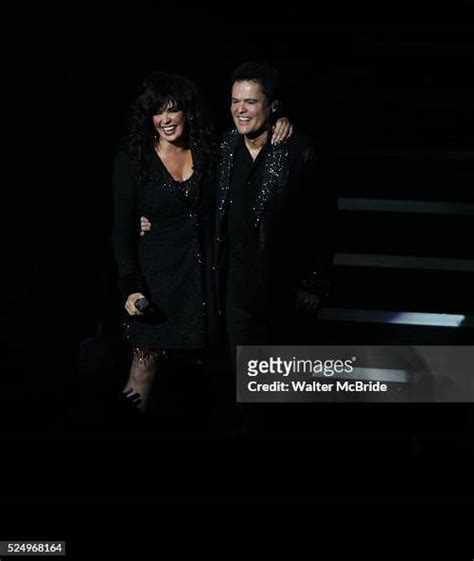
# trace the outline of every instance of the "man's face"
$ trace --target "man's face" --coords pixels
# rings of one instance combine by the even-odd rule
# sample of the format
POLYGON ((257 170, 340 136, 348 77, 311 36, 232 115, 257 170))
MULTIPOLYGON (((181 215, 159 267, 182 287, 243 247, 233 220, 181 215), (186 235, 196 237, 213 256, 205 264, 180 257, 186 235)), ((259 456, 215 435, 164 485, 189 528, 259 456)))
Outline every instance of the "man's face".
POLYGON ((258 136, 268 129, 270 122, 271 108, 259 82, 246 80, 233 83, 231 97, 231 113, 236 127, 239 133, 250 137, 254 137, 258 136))

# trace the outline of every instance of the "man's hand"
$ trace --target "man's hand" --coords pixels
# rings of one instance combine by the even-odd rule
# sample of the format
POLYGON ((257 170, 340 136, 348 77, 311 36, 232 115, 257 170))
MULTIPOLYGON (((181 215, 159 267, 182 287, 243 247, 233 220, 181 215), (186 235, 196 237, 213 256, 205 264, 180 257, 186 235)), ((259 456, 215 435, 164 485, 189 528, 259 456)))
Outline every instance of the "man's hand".
POLYGON ((140 236, 144 236, 145 234, 145 232, 150 231, 151 227, 151 223, 149 222, 147 218, 142 216, 140 220, 140 236))
POLYGON ((293 126, 287 117, 280 117, 275 124, 273 128, 273 132, 271 142, 273 144, 277 144, 286 140, 290 138, 293 132, 293 126))
POLYGON ((311 293, 307 292, 303 290, 296 290, 296 306, 297 310, 315 311, 320 303, 320 299, 315 295, 311 293))
POLYGON ((134 293, 129 295, 125 303, 125 308, 128 314, 131 315, 143 315, 143 313, 138 310, 135 306, 135 302, 139 299, 141 298, 145 298, 145 296, 141 293, 134 293))

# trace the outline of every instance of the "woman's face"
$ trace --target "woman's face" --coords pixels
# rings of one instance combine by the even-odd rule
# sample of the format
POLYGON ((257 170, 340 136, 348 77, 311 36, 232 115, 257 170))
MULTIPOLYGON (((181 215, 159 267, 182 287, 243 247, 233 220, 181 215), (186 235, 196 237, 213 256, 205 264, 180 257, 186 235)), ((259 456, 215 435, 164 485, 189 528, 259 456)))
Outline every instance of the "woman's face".
POLYGON ((159 141, 165 140, 171 143, 176 143, 182 138, 184 131, 186 121, 186 117, 183 111, 179 109, 176 105, 169 101, 166 107, 161 108, 160 111, 153 116, 153 124, 159 136, 159 141))

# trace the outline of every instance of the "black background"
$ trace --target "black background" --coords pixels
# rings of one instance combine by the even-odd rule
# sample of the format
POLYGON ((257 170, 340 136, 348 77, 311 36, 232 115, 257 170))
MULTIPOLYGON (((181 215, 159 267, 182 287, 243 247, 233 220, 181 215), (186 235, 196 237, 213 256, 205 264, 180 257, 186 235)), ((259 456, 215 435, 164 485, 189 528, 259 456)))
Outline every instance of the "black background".
MULTIPOLYGON (((473 144, 472 101, 451 103, 451 97, 466 99, 473 93, 473 8, 467 1, 438 5, 411 2, 404 4, 310 7, 295 2, 283 12, 275 6, 227 5, 216 9, 209 6, 153 5, 85 9, 77 7, 29 8, 4 15, 2 26, 4 197, 2 224, 8 275, 1 314, 5 333, 2 424, 3 503, 7 521, 1 528, 1 539, 68 539, 71 559, 389 559, 454 559, 473 551, 469 531, 471 491, 468 465, 472 449, 465 445, 470 410, 450 405, 385 411, 347 409, 339 422, 349 429, 326 440, 196 441, 177 438, 169 441, 69 431, 63 421, 62 397, 79 383, 76 364, 77 342, 94 332, 98 319, 113 316, 114 305, 108 244, 111 216, 111 159, 125 122, 126 109, 146 72, 157 67, 190 75, 206 93, 218 131, 227 128, 227 78, 230 70, 243 59, 266 58, 280 67, 286 86, 287 112, 297 125, 318 137, 330 156, 355 147, 437 147, 470 150, 473 144), (396 438, 396 422, 408 417, 434 426, 429 447, 419 455, 396 438), (434 91, 446 101, 442 110, 426 102, 412 103, 407 110, 396 98, 431 99, 434 91), (361 438, 349 428, 370 417, 372 432, 361 438), (391 107, 372 102, 390 92, 391 107), (413 127, 414 114, 423 126, 413 127)), ((426 199, 426 183, 432 200, 472 200, 471 170, 466 167, 456 197, 451 184, 416 181, 409 188, 414 198, 426 199)), ((358 182, 348 181, 334 160, 327 175, 343 196, 364 191, 358 182)), ((458 240, 443 239, 456 256, 469 257, 469 229, 458 240)), ((472 301, 456 303, 470 310, 472 301)), ((326 423, 339 415, 328 411, 326 423)))

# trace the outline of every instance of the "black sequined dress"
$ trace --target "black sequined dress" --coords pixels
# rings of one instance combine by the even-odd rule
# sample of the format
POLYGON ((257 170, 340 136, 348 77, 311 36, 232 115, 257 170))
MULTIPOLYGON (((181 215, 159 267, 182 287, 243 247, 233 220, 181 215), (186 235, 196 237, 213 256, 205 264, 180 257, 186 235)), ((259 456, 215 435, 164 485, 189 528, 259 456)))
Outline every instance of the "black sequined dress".
POLYGON ((113 246, 118 268, 119 284, 124 298, 135 292, 143 292, 158 312, 149 318, 125 316, 125 336, 132 346, 160 349, 199 349, 206 345, 206 305, 204 291, 204 267, 202 231, 205 216, 203 191, 207 180, 206 159, 198 150, 193 150, 193 175, 183 183, 174 180, 157 155, 153 156, 149 178, 143 185, 137 186, 133 179, 128 159, 123 153, 117 157, 114 164, 114 209, 113 246), (146 216, 151 223, 151 230, 141 237, 139 233, 140 216, 146 216))

